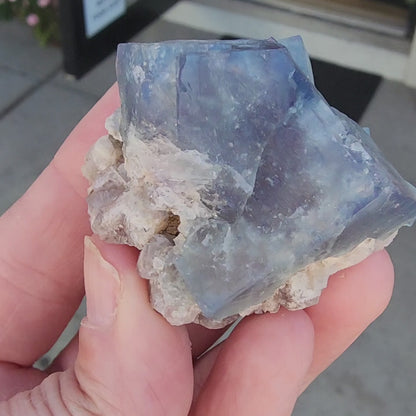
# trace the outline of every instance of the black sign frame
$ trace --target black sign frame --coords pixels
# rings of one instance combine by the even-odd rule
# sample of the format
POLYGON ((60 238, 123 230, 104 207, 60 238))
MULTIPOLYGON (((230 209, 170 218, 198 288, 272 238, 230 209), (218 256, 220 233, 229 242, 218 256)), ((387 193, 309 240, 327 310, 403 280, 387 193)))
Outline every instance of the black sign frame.
POLYGON ((98 33, 90 38, 86 37, 83 4, 83 0, 59 0, 59 8, 64 70, 69 74, 79 78, 109 54, 114 51, 118 43, 126 41, 136 33, 157 18, 165 11, 176 3, 178 0, 139 0, 127 7, 126 13, 111 23, 98 33))

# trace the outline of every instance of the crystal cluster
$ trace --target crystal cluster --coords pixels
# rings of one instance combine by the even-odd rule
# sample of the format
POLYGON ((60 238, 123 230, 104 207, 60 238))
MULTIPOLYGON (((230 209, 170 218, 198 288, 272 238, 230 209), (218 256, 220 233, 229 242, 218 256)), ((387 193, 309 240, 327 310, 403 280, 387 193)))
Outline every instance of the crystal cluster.
POLYGON ((88 202, 93 231, 107 241, 133 245, 141 250, 138 266, 142 277, 149 279, 153 306, 173 324, 197 322, 209 327, 221 327, 241 316, 266 311, 275 311, 282 305, 290 309, 303 308, 317 302, 330 274, 360 261, 371 253, 389 244, 400 227, 412 224, 416 216, 416 190, 402 178, 384 158, 366 131, 329 105, 314 86, 309 58, 299 36, 283 40, 179 41, 149 44, 123 44, 118 47, 117 74, 122 106, 107 122, 108 135, 98 141, 88 155, 84 173, 91 183, 88 202))

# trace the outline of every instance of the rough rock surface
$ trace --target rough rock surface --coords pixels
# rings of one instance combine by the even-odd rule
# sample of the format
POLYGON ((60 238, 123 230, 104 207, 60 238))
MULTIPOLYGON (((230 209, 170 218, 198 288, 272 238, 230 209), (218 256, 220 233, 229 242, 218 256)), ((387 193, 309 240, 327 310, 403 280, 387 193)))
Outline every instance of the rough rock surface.
POLYGON ((98 141, 88 155, 84 172, 91 184, 88 202, 93 231, 107 241, 129 244, 142 250, 138 265, 141 275, 149 280, 153 306, 175 325, 196 321, 208 327, 221 327, 242 315, 278 310, 280 304, 289 309, 303 308, 317 302, 330 274, 357 263, 374 251, 388 245, 401 225, 412 225, 416 215, 416 190, 402 178, 383 157, 366 130, 329 106, 314 86, 309 60, 300 37, 284 40, 184 41, 149 44, 122 44, 118 48, 117 70, 122 106, 107 122, 108 135, 98 141))

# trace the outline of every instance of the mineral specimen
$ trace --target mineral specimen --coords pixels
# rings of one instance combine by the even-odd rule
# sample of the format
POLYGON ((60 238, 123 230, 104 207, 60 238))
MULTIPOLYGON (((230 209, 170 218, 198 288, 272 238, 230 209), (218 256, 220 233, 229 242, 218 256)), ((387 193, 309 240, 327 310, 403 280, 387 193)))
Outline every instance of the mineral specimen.
POLYGON ((314 86, 309 59, 301 39, 296 37, 283 40, 183 41, 148 44, 123 44, 118 47, 117 74, 122 106, 107 122, 108 135, 100 139, 89 153, 84 171, 91 184, 88 201, 93 231, 107 241, 132 245, 142 250, 138 265, 142 277, 149 279, 153 306, 173 324, 197 322, 209 327, 222 327, 239 316, 255 312, 275 311, 282 305, 290 309, 303 308, 317 302, 330 274, 360 261, 372 252, 388 245, 400 227, 412 224, 416 216, 416 190, 402 178, 384 158, 366 131, 344 115, 330 107, 314 86))

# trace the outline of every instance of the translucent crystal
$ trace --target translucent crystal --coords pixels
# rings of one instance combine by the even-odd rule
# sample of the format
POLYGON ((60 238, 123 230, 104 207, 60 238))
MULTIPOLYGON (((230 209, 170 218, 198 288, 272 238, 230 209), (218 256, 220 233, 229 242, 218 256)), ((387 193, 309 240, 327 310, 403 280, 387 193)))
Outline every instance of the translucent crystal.
POLYGON ((106 240, 134 245, 140 249, 139 272, 150 280, 153 305, 175 325, 195 321, 211 327, 221 326, 241 315, 263 311, 276 311, 281 304, 291 309, 303 308, 317 301, 330 273, 356 263, 389 243, 401 226, 412 224, 416 216, 416 192, 383 157, 367 131, 328 105, 314 86, 309 59, 301 39, 295 37, 284 40, 184 41, 149 44, 122 44, 118 48, 117 71, 122 107, 107 123, 108 136, 100 139, 90 153, 84 171, 90 182, 89 209, 93 230, 106 240))

